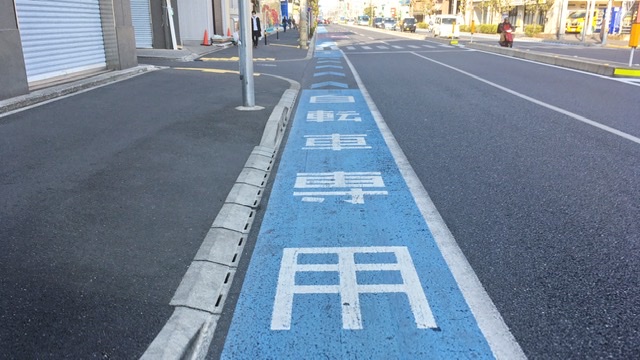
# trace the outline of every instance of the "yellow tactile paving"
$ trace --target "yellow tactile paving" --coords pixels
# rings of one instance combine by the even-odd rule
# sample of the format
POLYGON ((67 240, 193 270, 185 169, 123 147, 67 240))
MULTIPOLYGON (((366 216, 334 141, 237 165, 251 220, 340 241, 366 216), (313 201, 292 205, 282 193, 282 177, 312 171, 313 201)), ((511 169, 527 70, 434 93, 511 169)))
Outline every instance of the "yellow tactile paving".
POLYGON ((614 69, 614 76, 633 77, 640 77, 640 69, 619 68, 615 68, 617 69, 614 69))
MULTIPOLYGON (((181 70, 187 70, 205 72, 211 73, 226 74, 239 74, 238 70, 217 69, 203 68, 192 68, 180 67, 176 67, 172 69, 181 70)), ((254 72, 254 76, 259 76, 262 74, 254 72)))

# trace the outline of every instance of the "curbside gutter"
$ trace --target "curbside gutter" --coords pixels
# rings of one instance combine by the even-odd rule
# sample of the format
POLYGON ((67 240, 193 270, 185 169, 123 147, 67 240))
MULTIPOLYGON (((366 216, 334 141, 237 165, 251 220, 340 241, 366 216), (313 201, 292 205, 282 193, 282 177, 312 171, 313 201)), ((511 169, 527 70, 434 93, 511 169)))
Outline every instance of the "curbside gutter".
POLYGON ((596 74, 604 76, 615 77, 640 77, 640 69, 617 66, 590 61, 583 59, 577 59, 556 55, 528 51, 524 51, 516 49, 476 43, 468 43, 464 45, 467 48, 495 53, 507 56, 529 60, 557 66, 596 74))
POLYGON ((70 94, 92 89, 115 82, 125 80, 138 75, 152 71, 163 69, 163 67, 148 65, 140 65, 135 67, 123 70, 115 71, 110 71, 88 78, 76 81, 70 83, 66 83, 31 92, 31 93, 0 101, 0 117, 17 110, 22 110, 27 107, 47 102, 70 94))
MULTIPOLYGON (((141 357, 142 360, 204 359, 207 353, 220 317, 254 218, 255 210, 259 205, 300 90, 300 84, 296 81, 275 75, 263 74, 287 81, 291 84, 274 108, 267 121, 260 143, 251 153, 222 207, 170 302, 175 308, 171 317, 141 357)), ((305 61, 313 56, 315 39, 314 33, 305 61)))
POLYGON ((169 304, 175 307, 174 312, 166 324, 147 349, 140 359, 203 359, 207 353, 237 268, 238 263, 255 217, 255 210, 259 205, 300 89, 300 84, 292 80, 274 76, 290 82, 291 86, 286 90, 267 121, 260 144, 254 148, 195 257, 169 304))

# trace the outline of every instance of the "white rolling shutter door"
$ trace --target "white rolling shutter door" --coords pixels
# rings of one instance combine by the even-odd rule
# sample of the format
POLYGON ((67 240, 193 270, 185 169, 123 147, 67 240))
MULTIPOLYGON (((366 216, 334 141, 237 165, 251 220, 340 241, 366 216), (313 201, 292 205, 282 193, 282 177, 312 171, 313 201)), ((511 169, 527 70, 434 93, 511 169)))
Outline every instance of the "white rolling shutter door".
POLYGON ((81 71, 106 67, 104 44, 98 0, 15 0, 17 14, 28 80, 30 82, 37 81, 81 71))
POLYGON ((138 48, 152 48, 152 30, 149 0, 130 0, 132 21, 134 29, 136 46, 138 48))

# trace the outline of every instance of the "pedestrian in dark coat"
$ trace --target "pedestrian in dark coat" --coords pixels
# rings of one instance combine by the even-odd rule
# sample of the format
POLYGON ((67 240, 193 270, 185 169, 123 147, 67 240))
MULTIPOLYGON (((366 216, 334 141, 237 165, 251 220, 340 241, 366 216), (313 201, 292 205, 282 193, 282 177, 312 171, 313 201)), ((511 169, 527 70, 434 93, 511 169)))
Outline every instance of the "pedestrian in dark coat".
POLYGON ((253 47, 257 49, 258 43, 258 41, 261 35, 261 29, 260 18, 257 16, 255 11, 252 11, 251 23, 252 29, 252 33, 253 47))

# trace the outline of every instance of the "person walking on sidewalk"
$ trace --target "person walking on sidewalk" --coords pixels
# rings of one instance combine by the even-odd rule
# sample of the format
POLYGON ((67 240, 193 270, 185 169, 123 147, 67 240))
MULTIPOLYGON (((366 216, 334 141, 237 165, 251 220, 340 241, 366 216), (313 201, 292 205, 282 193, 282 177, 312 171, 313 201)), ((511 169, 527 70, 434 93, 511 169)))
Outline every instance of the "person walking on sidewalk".
POLYGON ((255 11, 252 11, 252 15, 251 19, 253 47, 257 49, 258 43, 258 41, 261 35, 261 26, 259 17, 257 16, 255 11))
POLYGON ((285 33, 286 31, 287 25, 287 21, 286 17, 283 17, 282 20, 282 24, 284 31, 285 33))

